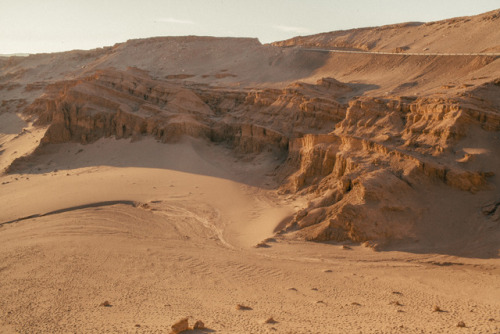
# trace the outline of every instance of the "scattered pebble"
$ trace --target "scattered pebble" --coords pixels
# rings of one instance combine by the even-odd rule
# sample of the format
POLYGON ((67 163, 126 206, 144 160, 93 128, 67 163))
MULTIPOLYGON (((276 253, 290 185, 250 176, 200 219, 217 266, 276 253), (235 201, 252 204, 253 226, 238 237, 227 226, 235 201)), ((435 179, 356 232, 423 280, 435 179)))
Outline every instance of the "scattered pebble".
POLYGON ((107 301, 107 300, 103 302, 99 305, 105 307, 110 307, 112 306, 109 301, 107 301))
POLYGON ((465 323, 463 321, 459 321, 457 325, 457 327, 466 327, 465 323))
POLYGON ((352 248, 351 247, 346 245, 342 245, 342 249, 345 250, 352 250, 352 248))
POLYGON ((391 301, 389 304, 389 305, 402 306, 404 306, 398 301, 391 301))
POLYGON ((313 288, 310 289, 313 291, 318 291, 318 289, 313 287, 313 288))
POLYGON ((180 333, 189 329, 188 318, 183 318, 171 326, 171 334, 176 334, 180 333))
POLYGON ((297 291, 297 289, 293 287, 291 287, 286 290, 297 291))
POLYGON ((240 304, 237 304, 236 307, 237 310, 252 310, 252 308, 251 307, 240 304))
POLYGON ((197 321, 196 321, 193 327, 193 329, 197 329, 201 330, 206 328, 204 323, 202 322, 204 321, 199 320, 197 321))
POLYGON ((256 248, 267 248, 271 247, 266 243, 264 242, 262 242, 258 243, 255 247, 256 248))
POLYGON ((351 305, 360 306, 362 305, 356 302, 352 302, 351 305))
POLYGON ((439 306, 435 305, 433 308, 433 312, 443 312, 441 308, 439 306))
POLYGON ((277 321, 274 320, 273 317, 268 318, 265 322, 265 323, 270 324, 275 324, 277 321))
POLYGON ((329 269, 326 269, 322 271, 325 273, 330 273, 333 271, 329 269))
POLYGON ((397 291, 393 291, 392 294, 400 295, 404 295, 402 293, 397 291))

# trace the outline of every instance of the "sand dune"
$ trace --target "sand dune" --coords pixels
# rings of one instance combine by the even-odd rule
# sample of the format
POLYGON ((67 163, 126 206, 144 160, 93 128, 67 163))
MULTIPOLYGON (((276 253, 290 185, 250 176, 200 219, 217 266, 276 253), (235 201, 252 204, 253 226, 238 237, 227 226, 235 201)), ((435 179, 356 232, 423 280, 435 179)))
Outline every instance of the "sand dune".
MULTIPOLYGON (((221 218, 219 224, 226 224, 224 220, 245 226, 258 218, 267 235, 255 227, 260 224, 252 224, 254 238, 245 237, 242 241, 249 246, 271 235, 274 228, 272 221, 278 222, 293 212, 280 205, 274 207, 268 200, 265 190, 232 181, 242 177, 241 173, 267 173, 277 162, 265 157, 257 157, 254 162, 231 168, 233 164, 227 150, 217 147, 212 149, 208 156, 207 145, 202 142, 187 138, 183 144, 161 144, 149 139, 133 143, 127 141, 101 140, 90 146, 64 144, 52 149, 55 153, 45 153, 36 164, 34 174, 12 175, 6 179, 2 193, 2 201, 6 208, 1 215, 3 219, 10 222, 20 218, 36 215, 46 216, 89 206, 93 203, 120 201, 136 201, 145 205, 168 198, 191 202, 197 205, 207 205, 225 213, 221 218), (46 183, 46 177, 50 177, 50 189, 46 183), (268 213, 271 217, 270 223, 266 218, 268 213), (197 154, 202 149, 204 156, 197 154)), ((240 227, 231 226, 230 230, 239 231, 240 227)), ((217 228, 222 231, 222 225, 217 228)))

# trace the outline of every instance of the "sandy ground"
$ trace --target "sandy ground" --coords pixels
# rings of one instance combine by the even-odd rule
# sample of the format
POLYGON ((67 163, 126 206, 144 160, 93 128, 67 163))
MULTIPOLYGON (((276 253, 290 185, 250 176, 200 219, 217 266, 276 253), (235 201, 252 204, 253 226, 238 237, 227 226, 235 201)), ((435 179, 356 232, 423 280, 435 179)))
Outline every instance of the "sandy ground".
POLYGON ((0 233, 0 333, 110 333, 114 332, 167 333, 174 322, 187 316, 192 324, 200 318, 208 328, 205 332, 228 333, 498 333, 500 329, 500 261, 496 259, 459 258, 445 255, 379 252, 357 245, 344 248, 340 245, 294 242, 279 238, 268 241, 265 248, 252 247, 272 234, 281 219, 306 204, 276 195, 271 173, 280 162, 262 154, 243 160, 224 148, 188 138, 177 144, 160 144, 151 139, 136 141, 104 139, 91 145, 67 144, 49 146, 45 152, 29 162, 24 173, 0 177, 1 222, 0 233), (250 310, 237 310, 237 304, 248 306, 250 310), (464 321, 466 328, 457 328, 458 321, 464 321), (271 316, 276 323, 264 323, 271 316), (443 312, 432 312, 437 305, 443 312), (110 307, 99 306, 109 300, 110 307), (37 217, 15 221, 33 215, 37 217))

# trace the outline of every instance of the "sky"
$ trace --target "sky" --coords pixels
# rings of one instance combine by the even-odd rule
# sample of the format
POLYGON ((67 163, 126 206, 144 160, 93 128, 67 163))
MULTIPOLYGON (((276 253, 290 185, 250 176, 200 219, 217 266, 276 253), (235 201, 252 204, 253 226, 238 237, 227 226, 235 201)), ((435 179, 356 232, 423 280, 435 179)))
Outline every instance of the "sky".
POLYGON ((474 15, 500 8, 500 0, 134 0, 0 0, 0 54, 55 52, 77 49, 89 49, 113 45, 130 39, 163 36, 199 35, 204 36, 255 37, 264 43, 286 39, 300 35, 307 35, 324 32, 413 21, 429 22, 453 17, 474 15))

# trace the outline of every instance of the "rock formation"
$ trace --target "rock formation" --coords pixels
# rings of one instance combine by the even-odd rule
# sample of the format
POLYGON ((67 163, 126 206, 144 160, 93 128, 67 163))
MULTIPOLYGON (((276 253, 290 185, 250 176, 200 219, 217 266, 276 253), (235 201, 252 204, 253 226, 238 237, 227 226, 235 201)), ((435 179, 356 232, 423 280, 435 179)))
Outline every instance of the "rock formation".
MULTIPOLYGON (((395 41, 385 36, 392 31, 416 30, 423 34, 433 26, 458 34, 471 22, 496 23, 499 17, 497 12, 471 18, 427 24, 410 24, 302 37, 263 46, 255 40, 187 37, 135 40, 109 48, 2 60, 0 72, 1 113, 19 112, 39 126, 47 129, 35 154, 48 145, 67 142, 91 143, 102 137, 139 139, 143 136, 151 136, 162 142, 174 142, 186 135, 229 146, 239 153, 271 152, 284 162, 276 172, 280 193, 309 198, 309 205, 292 216, 279 233, 288 236, 317 241, 375 241, 381 244, 396 240, 420 240, 427 228, 453 229, 453 224, 441 220, 459 202, 468 202, 471 206, 458 210, 450 219, 472 220, 464 232, 478 231, 491 221, 498 222, 498 192, 500 111, 500 60, 493 56, 411 56, 399 55, 319 54, 296 47, 335 47, 377 50, 393 48, 395 41), (484 216, 477 218, 478 207, 483 207, 484 216)), ((6 172, 29 170, 29 155, 12 162, 6 172)), ((478 49, 456 49, 461 52, 480 52, 488 48, 478 43, 478 49)), ((411 48, 420 47, 423 40, 418 40, 411 48)))

